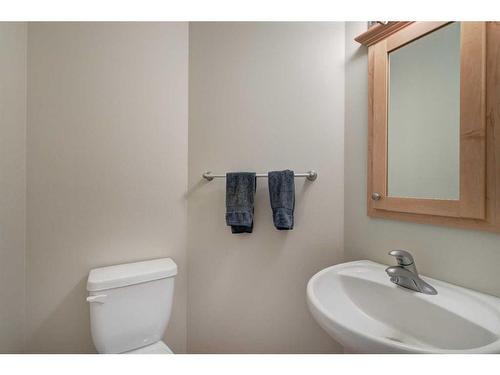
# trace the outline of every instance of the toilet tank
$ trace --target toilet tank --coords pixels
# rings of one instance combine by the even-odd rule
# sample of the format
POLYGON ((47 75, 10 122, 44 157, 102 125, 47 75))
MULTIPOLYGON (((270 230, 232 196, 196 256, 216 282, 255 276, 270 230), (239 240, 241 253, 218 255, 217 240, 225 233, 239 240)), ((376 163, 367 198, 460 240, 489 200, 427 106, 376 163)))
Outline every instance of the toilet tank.
POLYGON ((170 317, 173 299, 174 285, 174 278, 177 273, 177 267, 171 258, 158 259, 94 269, 90 271, 87 284, 89 295, 87 299, 90 307, 90 314, 91 332, 94 344, 99 353, 121 353, 152 344, 161 340, 167 326, 170 317))

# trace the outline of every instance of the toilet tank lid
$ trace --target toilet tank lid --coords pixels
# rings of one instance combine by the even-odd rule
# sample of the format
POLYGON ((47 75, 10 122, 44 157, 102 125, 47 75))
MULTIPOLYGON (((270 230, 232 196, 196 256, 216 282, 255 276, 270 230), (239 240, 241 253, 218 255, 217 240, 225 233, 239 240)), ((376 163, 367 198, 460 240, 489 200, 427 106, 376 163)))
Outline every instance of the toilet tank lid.
POLYGON ((174 276, 177 274, 177 266, 173 260, 169 258, 162 258, 152 260, 111 266, 93 269, 90 271, 87 283, 87 291, 97 291, 127 286, 174 276))

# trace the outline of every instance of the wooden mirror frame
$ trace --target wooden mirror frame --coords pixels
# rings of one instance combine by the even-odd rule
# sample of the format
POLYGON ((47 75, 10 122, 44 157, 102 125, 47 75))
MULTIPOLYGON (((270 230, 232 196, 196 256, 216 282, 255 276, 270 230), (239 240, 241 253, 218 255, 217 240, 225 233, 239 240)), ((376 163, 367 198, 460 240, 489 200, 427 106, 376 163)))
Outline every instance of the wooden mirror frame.
POLYGON ((387 108, 388 60, 390 52, 445 25, 450 22, 390 22, 384 25, 375 25, 355 39, 368 47, 369 110, 367 203, 369 216, 383 218, 500 232, 500 203, 496 203, 496 196, 500 197, 500 173, 495 173, 500 165, 500 132, 495 125, 500 123, 500 22, 461 22, 460 160, 460 198, 456 200, 424 199, 387 197, 387 108), (373 193, 378 193, 381 198, 377 200, 372 199, 373 193))

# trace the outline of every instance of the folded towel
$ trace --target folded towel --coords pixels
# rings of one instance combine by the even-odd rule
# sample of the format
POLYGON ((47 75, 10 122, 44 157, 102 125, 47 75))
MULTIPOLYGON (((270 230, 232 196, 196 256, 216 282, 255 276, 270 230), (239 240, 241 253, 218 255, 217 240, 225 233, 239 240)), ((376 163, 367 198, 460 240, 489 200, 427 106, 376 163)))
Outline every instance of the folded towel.
POLYGON ((232 233, 252 233, 253 227, 254 199, 256 188, 256 174, 251 172, 241 172, 237 173, 226 173, 226 224, 231 227, 232 233))
POLYGON ((286 170, 282 171, 276 171, 268 172, 268 181, 271 206, 273 211, 273 219, 275 227, 279 230, 289 230, 293 229, 294 221, 295 190, 294 187, 294 172, 290 170, 286 170))

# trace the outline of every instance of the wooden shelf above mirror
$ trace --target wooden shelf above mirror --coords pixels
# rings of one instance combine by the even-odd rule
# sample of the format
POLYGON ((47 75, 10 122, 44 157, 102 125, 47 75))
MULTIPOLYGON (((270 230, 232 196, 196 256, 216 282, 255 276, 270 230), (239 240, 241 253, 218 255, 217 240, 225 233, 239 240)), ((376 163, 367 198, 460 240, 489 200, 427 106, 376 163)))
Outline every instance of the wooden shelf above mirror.
POLYGON ((415 21, 390 21, 386 23, 377 23, 372 26, 365 32, 359 35, 354 40, 363 45, 368 46, 372 45, 386 38, 402 29, 407 26, 413 23, 415 21))

